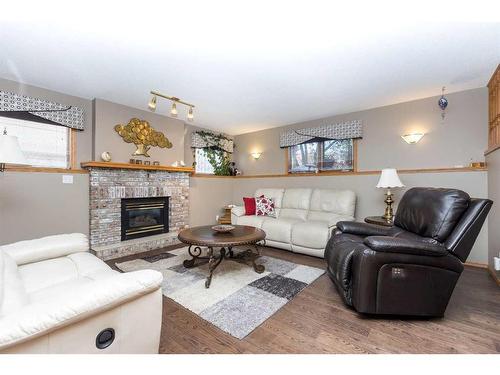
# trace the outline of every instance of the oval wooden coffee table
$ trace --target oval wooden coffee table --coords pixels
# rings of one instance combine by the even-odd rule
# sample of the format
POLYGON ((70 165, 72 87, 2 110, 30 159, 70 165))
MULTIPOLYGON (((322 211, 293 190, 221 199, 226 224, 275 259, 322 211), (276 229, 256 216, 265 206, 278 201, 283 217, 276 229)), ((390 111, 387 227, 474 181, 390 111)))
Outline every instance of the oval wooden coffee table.
POLYGON ((238 262, 248 264, 250 261, 256 273, 264 273, 265 267, 254 262, 261 255, 258 246, 259 242, 265 240, 266 235, 263 230, 250 226, 234 225, 235 229, 229 232, 222 233, 214 231, 210 226, 203 226, 190 228, 182 230, 178 235, 178 239, 182 242, 189 245, 188 251, 192 259, 185 260, 183 264, 185 268, 191 268, 195 266, 198 259, 208 259, 209 263, 209 273, 204 286, 209 289, 211 283, 213 272, 224 259, 230 259, 238 262), (232 251, 234 246, 243 246, 250 245, 249 249, 243 252, 236 254, 232 251), (202 246, 208 248, 208 256, 202 256, 202 246), (219 254, 214 253, 214 248, 220 248, 219 254))

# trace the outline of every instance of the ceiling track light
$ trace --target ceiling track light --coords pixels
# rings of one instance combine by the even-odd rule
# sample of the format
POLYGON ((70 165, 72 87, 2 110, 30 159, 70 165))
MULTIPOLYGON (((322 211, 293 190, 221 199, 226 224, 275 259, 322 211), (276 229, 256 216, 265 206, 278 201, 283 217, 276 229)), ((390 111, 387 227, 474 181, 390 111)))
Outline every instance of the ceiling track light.
POLYGON ((189 107, 187 115, 187 121, 194 121, 194 105, 190 103, 183 101, 176 97, 165 95, 155 91, 149 91, 153 95, 148 104, 149 109, 154 112, 156 110, 157 98, 160 97, 172 101, 172 105, 170 111, 170 115, 177 118, 178 114, 177 104, 181 104, 189 107))

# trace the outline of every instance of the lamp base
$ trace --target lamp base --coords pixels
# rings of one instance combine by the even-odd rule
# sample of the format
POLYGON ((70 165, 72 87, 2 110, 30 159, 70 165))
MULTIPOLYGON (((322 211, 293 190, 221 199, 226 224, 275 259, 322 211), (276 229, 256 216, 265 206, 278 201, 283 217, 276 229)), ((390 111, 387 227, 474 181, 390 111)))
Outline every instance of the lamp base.
POLYGON ((392 203, 393 205, 394 201, 392 198, 392 193, 389 188, 385 195, 386 195, 386 199, 384 201, 386 204, 384 215, 382 215, 382 219, 383 217, 387 222, 391 222, 393 218, 393 214, 392 203))

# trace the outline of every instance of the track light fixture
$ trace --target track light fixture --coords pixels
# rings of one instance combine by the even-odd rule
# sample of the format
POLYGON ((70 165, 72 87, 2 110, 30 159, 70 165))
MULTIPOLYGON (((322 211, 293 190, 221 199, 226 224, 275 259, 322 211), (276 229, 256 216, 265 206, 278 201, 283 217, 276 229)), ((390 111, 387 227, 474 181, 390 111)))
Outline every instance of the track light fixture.
POLYGON ((178 113, 176 105, 176 104, 175 100, 172 104, 171 108, 170 113, 172 117, 177 117, 178 113))
POLYGON ((155 91, 151 91, 152 97, 148 104, 148 108, 153 112, 156 110, 157 98, 158 97, 164 98, 173 102, 170 110, 170 114, 173 118, 178 116, 177 104, 182 104, 189 107, 187 115, 187 121, 194 121, 194 105, 190 103, 185 102, 176 97, 165 95, 155 91))
POLYGON ((156 95, 154 95, 148 104, 149 109, 154 112, 156 109, 156 105, 157 99, 156 95))

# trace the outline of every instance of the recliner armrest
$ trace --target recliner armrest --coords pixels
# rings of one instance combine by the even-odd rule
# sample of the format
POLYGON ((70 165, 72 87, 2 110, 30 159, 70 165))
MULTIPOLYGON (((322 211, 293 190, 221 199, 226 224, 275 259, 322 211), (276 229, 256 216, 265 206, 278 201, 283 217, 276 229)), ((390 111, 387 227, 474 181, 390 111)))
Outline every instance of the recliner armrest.
POLYGON ((78 286, 56 296, 49 300, 45 300, 32 303, 9 315, 3 316, 0 320, 0 351, 14 345, 39 336, 113 308, 129 301, 158 290, 161 286, 163 278, 160 272, 152 270, 141 270, 128 273, 117 273, 107 278, 78 286))
POLYGON ((385 227, 378 225, 358 222, 352 221, 341 221, 336 224, 338 230, 344 233, 348 233, 357 235, 372 236, 390 236, 392 233, 392 229, 389 227, 385 227))
POLYGON ((445 256, 448 252, 445 247, 441 244, 411 240, 395 237, 375 236, 365 237, 364 244, 373 250, 379 252, 399 253, 415 255, 430 256, 440 257, 441 256, 445 256))

